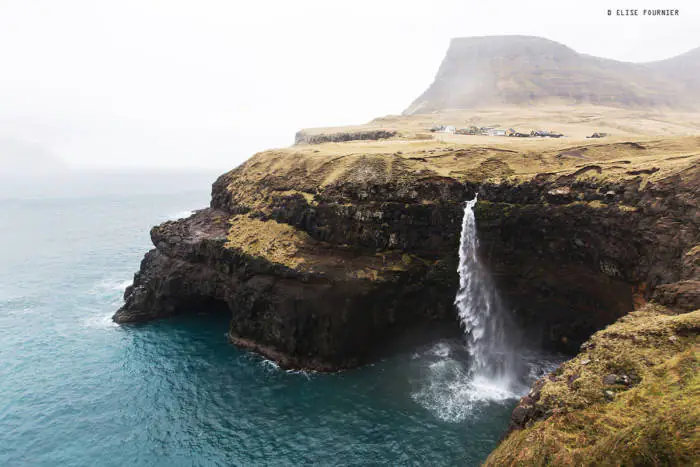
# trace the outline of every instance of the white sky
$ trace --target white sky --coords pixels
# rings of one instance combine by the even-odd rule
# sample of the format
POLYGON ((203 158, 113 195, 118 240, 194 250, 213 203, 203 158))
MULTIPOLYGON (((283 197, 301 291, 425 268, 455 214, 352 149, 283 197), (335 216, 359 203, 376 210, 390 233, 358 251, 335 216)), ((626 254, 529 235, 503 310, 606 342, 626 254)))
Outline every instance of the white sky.
POLYGON ((694 0, 518 1, 491 2, 459 0, 413 2, 409 0, 282 0, 278 1, 190 0, 0 0, 0 135, 38 143, 66 161, 78 166, 203 166, 230 169, 258 150, 292 144, 294 132, 303 127, 361 123, 382 115, 399 113, 431 83, 451 38, 498 34, 533 34, 561 42, 580 52, 627 61, 647 61, 669 57, 700 46, 700 3, 694 0), (629 7, 635 3, 641 8, 679 8, 680 17, 607 17, 607 10, 629 7))

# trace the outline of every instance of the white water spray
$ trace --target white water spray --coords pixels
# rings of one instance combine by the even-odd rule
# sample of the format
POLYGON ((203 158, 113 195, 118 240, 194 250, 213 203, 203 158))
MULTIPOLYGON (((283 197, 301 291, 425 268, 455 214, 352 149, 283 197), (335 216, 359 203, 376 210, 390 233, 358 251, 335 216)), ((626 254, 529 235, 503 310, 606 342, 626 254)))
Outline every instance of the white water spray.
POLYGON ((477 199, 476 195, 473 200, 466 202, 463 219, 459 255, 459 265, 460 287, 455 300, 456 307, 467 338, 467 348, 472 359, 470 374, 473 381, 481 381, 510 391, 518 381, 518 373, 513 328, 510 323, 510 318, 495 289, 491 276, 481 263, 477 254, 478 242, 474 209, 477 199))
POLYGON ((485 403, 511 402, 526 393, 531 382, 551 371, 561 362, 560 358, 543 354, 525 347, 507 309, 501 301, 488 271, 479 260, 476 222, 474 210, 477 200, 476 195, 473 200, 467 202, 464 211, 459 252, 459 267, 460 287, 455 299, 455 305, 466 335, 466 348, 460 344, 448 341, 436 343, 432 348, 417 354, 413 357, 422 368, 416 391, 412 393, 412 398, 441 419, 457 423, 478 412, 478 407, 485 403), (469 355, 464 358, 465 349, 469 355))

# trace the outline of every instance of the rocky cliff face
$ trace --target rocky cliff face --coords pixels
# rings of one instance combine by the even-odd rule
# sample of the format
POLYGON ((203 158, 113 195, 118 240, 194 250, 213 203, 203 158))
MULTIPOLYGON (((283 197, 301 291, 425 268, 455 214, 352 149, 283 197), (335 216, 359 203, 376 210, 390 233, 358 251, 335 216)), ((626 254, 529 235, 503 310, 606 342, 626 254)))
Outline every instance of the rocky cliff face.
POLYGON ((389 350, 395 342, 442 324, 457 332, 452 302, 457 285, 457 249, 464 201, 479 193, 477 214, 483 255, 520 322, 545 344, 572 351, 593 333, 653 297, 686 310, 698 306, 696 290, 700 216, 697 200, 700 183, 699 157, 686 150, 698 144, 696 137, 663 142, 599 144, 527 154, 496 147, 457 147, 413 143, 391 146, 395 152, 362 152, 351 144, 331 154, 308 147, 260 153, 213 184, 211 206, 186 219, 167 222, 151 229, 154 248, 145 257, 114 320, 123 323, 148 320, 208 307, 231 313, 230 340, 264 354, 286 366, 330 371, 362 364, 389 350))
POLYGON ((354 366, 370 361, 402 337, 420 332, 425 323, 452 322, 452 295, 457 283, 455 255, 461 211, 459 202, 467 197, 466 188, 452 179, 415 180, 397 188, 378 182, 352 186, 342 183, 329 185, 322 196, 314 195, 309 173, 265 177, 262 183, 252 183, 246 178, 256 163, 274 164, 276 159, 259 156, 244 167, 221 177, 213 186, 212 207, 200 211, 189 218, 154 227, 150 233, 156 248, 146 255, 131 287, 126 291, 124 307, 114 316, 118 322, 143 321, 217 303, 233 313, 229 335, 233 342, 257 351, 287 367, 301 367, 327 371, 354 366))
POLYGON ((329 142, 342 142, 364 140, 378 140, 391 138, 397 135, 397 131, 388 129, 373 129, 373 130, 339 131, 313 133, 309 131, 299 131, 295 136, 295 144, 319 144, 329 142))

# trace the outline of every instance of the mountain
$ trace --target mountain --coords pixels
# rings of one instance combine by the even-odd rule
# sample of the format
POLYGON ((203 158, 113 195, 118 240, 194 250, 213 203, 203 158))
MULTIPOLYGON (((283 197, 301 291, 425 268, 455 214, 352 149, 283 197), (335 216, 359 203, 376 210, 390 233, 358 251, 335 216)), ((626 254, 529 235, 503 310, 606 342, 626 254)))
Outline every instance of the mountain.
POLYGON ((589 104, 638 109, 654 109, 699 110, 700 104, 700 48, 667 60, 639 64, 618 61, 582 54, 564 45, 544 38, 529 36, 486 36, 488 37, 455 38, 451 42, 446 55, 431 86, 405 110, 404 114, 426 113, 450 109, 469 109, 500 106, 518 106, 548 104, 589 104))
POLYGON ((648 67, 653 68, 656 72, 668 77, 681 85, 683 95, 696 100, 700 89, 700 47, 672 58, 647 64, 648 67))

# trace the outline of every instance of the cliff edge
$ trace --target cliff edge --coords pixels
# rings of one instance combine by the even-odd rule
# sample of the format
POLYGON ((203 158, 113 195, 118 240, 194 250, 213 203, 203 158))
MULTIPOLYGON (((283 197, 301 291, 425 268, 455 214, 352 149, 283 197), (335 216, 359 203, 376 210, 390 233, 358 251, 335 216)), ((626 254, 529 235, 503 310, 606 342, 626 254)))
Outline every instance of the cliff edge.
POLYGON ((230 340, 269 356, 285 366, 329 371, 359 365, 379 357, 397 339, 420 334, 423 330, 445 324, 459 333, 452 303, 457 284, 457 251, 464 201, 480 193, 476 212, 485 259, 523 327, 533 330, 543 345, 572 353, 592 334, 657 294, 671 306, 698 307, 697 268, 688 270, 681 258, 698 245, 700 167, 697 136, 632 142, 590 143, 544 150, 516 151, 510 146, 465 146, 399 140, 388 153, 383 145, 368 147, 362 142, 297 147, 260 153, 213 183, 211 206, 186 219, 167 222, 151 229, 154 250, 148 253, 125 296, 125 304, 113 317, 119 323, 150 320, 209 306, 231 314, 230 340))

